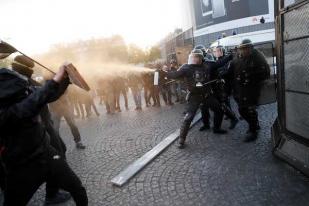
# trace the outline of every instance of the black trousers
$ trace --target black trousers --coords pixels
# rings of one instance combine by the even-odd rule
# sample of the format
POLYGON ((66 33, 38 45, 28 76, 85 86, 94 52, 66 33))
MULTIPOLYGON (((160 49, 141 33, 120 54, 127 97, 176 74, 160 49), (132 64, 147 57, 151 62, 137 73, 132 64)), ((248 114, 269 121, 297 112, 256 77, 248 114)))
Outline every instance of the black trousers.
POLYGON ((210 108, 203 103, 200 106, 201 111, 202 121, 205 127, 206 126, 210 126, 210 108))
POLYGON ((5 188, 5 184, 6 180, 5 181, 6 173, 6 169, 1 159, 0 161, 0 188, 2 191, 3 192, 5 188))
POLYGON ((153 91, 154 103, 156 106, 160 106, 161 105, 160 100, 160 87, 158 86, 153 86, 153 91))
POLYGON ((239 113, 248 124, 249 126, 249 131, 253 133, 256 133, 258 129, 259 125, 258 117, 258 113, 256 109, 257 108, 257 104, 260 94, 260 85, 253 87, 240 87, 239 91, 234 94, 234 97, 238 105, 238 107, 239 113))
POLYGON ((224 112, 223 111, 218 100, 213 96, 210 96, 206 98, 202 95, 192 94, 191 95, 188 101, 187 109, 185 117, 182 123, 182 125, 180 129, 180 138, 185 140, 190 127, 190 125, 197 111, 201 104, 202 104, 202 112, 204 108, 210 108, 214 113, 214 129, 220 129, 221 127, 224 112))
MULTIPOLYGON (((66 146, 65 144, 59 135, 59 130, 58 132, 56 131, 51 123, 51 121, 47 120, 45 122, 45 127, 50 138, 50 145, 54 148, 61 154, 62 154, 63 158, 66 159, 65 155, 66 151, 66 146)), ((52 181, 47 181, 46 184, 46 197, 49 198, 53 198, 59 191, 59 187, 56 182, 52 181)))
POLYGON ((144 97, 145 103, 146 105, 150 105, 151 104, 150 101, 151 96, 150 95, 151 91, 150 93, 150 88, 146 86, 144 86, 144 97))
POLYGON ((244 120, 248 123, 249 127, 249 131, 253 133, 256 133, 258 129, 259 125, 258 116, 258 114, 256 110, 256 105, 240 105, 242 104, 238 105, 240 115, 242 116, 244 120))
POLYGON ((172 94, 171 90, 170 85, 166 85, 164 86, 163 86, 160 88, 161 92, 161 94, 165 103, 165 104, 169 105, 167 104, 172 104, 172 94))
POLYGON ((86 191, 77 175, 73 172, 63 157, 53 148, 49 146, 47 150, 44 155, 37 159, 30 162, 25 165, 17 167, 12 168, 7 170, 6 183, 4 193, 4 206, 25 206, 29 202, 33 195, 42 184, 47 181, 57 183, 61 189, 63 189, 69 192, 74 200, 77 206, 88 206, 88 200, 86 191))
MULTIPOLYGON (((224 113, 229 119, 233 120, 237 119, 236 115, 233 111, 231 107, 229 98, 227 94, 222 91, 220 92, 216 92, 214 96, 218 101, 224 113)), ((202 120, 204 125, 210 125, 210 116, 209 107, 201 105, 200 110, 201 108, 202 120)))

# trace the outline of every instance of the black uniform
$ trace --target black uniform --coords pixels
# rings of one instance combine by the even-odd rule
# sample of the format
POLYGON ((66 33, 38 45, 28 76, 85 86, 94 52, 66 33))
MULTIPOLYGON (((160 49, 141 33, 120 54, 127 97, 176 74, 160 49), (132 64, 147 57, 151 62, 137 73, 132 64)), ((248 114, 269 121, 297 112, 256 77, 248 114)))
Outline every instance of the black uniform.
MULTIPOLYGON (((233 129, 236 125, 238 121, 237 117, 236 116, 231 107, 229 97, 231 95, 232 89, 231 79, 227 76, 224 78, 221 77, 221 74, 224 74, 226 70, 227 72, 228 66, 230 64, 227 64, 217 70, 217 74, 216 74, 218 79, 222 79, 224 81, 219 81, 218 83, 213 86, 215 95, 220 103, 226 117, 231 120, 231 124, 230 129, 233 129)), ((220 57, 217 61, 224 58, 225 57, 220 57)))
MULTIPOLYGON (((213 91, 215 96, 219 102, 224 113, 231 121, 230 129, 234 129, 236 125, 238 122, 238 120, 234 112, 232 111, 229 100, 229 96, 231 91, 231 86, 230 82, 227 77, 223 81, 219 81, 213 84, 212 85, 213 91)), ((200 131, 203 131, 210 128, 210 114, 209 109, 207 106, 203 106, 203 103, 200 107, 202 116, 203 125, 200 129, 200 131)), ((214 78, 221 79, 221 77, 220 73, 226 71, 227 64, 226 64, 214 71, 214 78)), ((208 60, 204 60, 204 64, 213 64, 213 62, 208 60)), ((224 57, 220 57, 217 61, 224 59, 224 57)))
POLYGON ((61 85, 52 80, 47 82, 43 87, 36 90, 29 94, 28 86, 28 82, 18 77, 18 75, 6 69, 0 69, 0 87, 1 91, 0 98, 0 127, 1 135, 0 137, 2 150, 1 157, 6 169, 6 184, 4 188, 4 206, 21 206, 26 205, 41 184, 47 181, 56 182, 58 186, 70 192, 77 205, 84 206, 88 204, 86 192, 79 179, 71 169, 65 160, 62 154, 50 145, 46 130, 40 117, 40 113, 42 109, 46 104, 59 98, 68 86, 68 80, 61 85), (14 84, 14 91, 12 88, 14 84))
POLYGON ((224 59, 217 62, 212 62, 206 63, 199 65, 191 65, 185 64, 178 70, 174 72, 169 72, 167 75, 168 78, 176 79, 179 78, 184 78, 187 85, 187 87, 190 92, 190 97, 188 100, 188 106, 185 117, 180 130, 180 144, 183 144, 185 140, 190 127, 190 125, 198 109, 201 104, 205 107, 211 108, 214 112, 214 131, 218 131, 221 130, 221 125, 223 117, 223 111, 217 99, 213 96, 211 85, 204 86, 200 87, 196 87, 197 82, 204 84, 214 79, 216 69, 219 68, 228 62, 232 58, 229 56, 224 59))
POLYGON ((230 67, 227 74, 233 77, 234 81, 233 85, 234 91, 234 97, 238 104, 239 110, 240 115, 246 120, 249 125, 249 132, 255 136, 259 127, 258 118, 258 114, 256 108, 260 94, 261 85, 262 81, 268 78, 270 74, 270 69, 268 64, 264 57, 261 53, 254 49, 252 49, 251 55, 246 58, 239 58, 235 59, 231 62, 230 67))
MULTIPOLYGON (((45 128, 47 132, 47 134, 49 138, 50 145, 54 148, 61 154, 64 159, 66 159, 65 152, 66 154, 66 146, 59 134, 60 133, 57 133, 53 126, 53 122, 51 116, 48 106, 44 106, 41 111, 40 113, 40 117, 45 128)), ((46 184, 46 198, 54 198, 57 194, 59 191, 59 185, 54 181, 47 181, 46 184)))

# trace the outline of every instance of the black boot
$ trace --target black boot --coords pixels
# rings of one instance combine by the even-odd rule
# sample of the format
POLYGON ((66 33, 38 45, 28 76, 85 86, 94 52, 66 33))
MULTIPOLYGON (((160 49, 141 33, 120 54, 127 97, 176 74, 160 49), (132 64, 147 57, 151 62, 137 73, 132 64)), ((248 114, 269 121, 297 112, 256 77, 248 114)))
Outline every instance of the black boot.
POLYGON ((258 136, 257 132, 249 132, 243 141, 244 142, 246 143, 251 142, 256 140, 258 136))
POLYGON ((53 197, 46 197, 45 201, 45 205, 51 205, 63 203, 67 201, 71 198, 71 195, 69 193, 62 191, 60 192, 59 192, 53 197))
POLYGON ((87 147, 84 145, 83 144, 81 141, 76 143, 76 148, 79 149, 84 149, 87 147))
POLYGON ((210 126, 208 125, 202 125, 204 126, 200 127, 199 131, 205 131, 210 129, 210 126))
POLYGON ((259 122, 257 122, 257 130, 260 130, 261 128, 259 124, 259 122))
POLYGON ((227 132, 227 131, 220 128, 214 128, 213 131, 213 133, 218 134, 226 134, 227 132))
POLYGON ((235 119, 232 119, 230 125, 229 129, 231 129, 231 130, 235 128, 239 121, 236 117, 235 119))
POLYGON ((184 149, 185 147, 185 138, 179 138, 178 147, 180 149, 184 149))
POLYGON ((178 146, 179 149, 183 149, 185 147, 185 143, 186 137, 188 133, 190 127, 191 121, 184 121, 180 129, 180 133, 179 137, 178 146))

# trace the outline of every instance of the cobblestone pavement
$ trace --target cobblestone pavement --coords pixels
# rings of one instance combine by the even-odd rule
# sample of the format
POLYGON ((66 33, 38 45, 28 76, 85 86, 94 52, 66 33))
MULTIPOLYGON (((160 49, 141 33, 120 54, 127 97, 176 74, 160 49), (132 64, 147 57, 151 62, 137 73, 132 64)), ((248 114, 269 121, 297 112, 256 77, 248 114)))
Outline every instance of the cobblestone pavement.
MULTIPOLYGON (((174 144, 166 150, 156 159, 137 175, 121 188, 113 186, 110 181, 115 176, 129 164, 145 153, 178 128, 184 109, 183 105, 175 105, 174 107, 146 108, 141 112, 132 111, 133 106, 127 111, 111 116, 105 115, 103 107, 99 106, 102 115, 98 118, 94 116, 88 120, 77 120, 84 141, 87 146, 86 150, 82 151, 75 149, 71 135, 66 124, 62 123, 61 133, 68 147, 67 158, 74 171, 78 174, 87 189, 89 200, 89 205, 131 205, 135 206, 142 205, 148 206, 155 205, 161 206, 180 205, 184 206, 195 205, 211 206, 252 205, 278 205, 282 206, 289 205, 309 205, 309 180, 295 170, 273 156, 271 150, 270 127, 276 116, 276 105, 263 106, 259 108, 261 124, 260 138, 254 143, 243 143, 242 139, 246 130, 246 123, 242 120, 237 128, 225 135, 215 135, 210 132, 199 132, 200 122, 189 132, 188 145, 185 150, 179 150, 174 144)), ((43 205, 45 185, 34 196, 29 205, 43 205)), ((63 205, 75 205, 71 201, 63 205)), ((229 122, 225 122, 223 127, 227 128, 229 122)))

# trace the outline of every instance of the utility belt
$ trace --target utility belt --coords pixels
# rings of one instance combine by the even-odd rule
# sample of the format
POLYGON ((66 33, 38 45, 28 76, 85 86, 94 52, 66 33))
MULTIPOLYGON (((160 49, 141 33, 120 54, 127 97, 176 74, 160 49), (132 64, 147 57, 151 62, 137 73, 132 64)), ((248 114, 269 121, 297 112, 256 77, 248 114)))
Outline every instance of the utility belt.
POLYGON ((201 82, 195 82, 195 86, 191 87, 191 91, 189 90, 188 94, 187 92, 186 100, 189 101, 190 97, 193 95, 201 96, 205 99, 214 94, 214 92, 212 88, 212 85, 219 82, 223 82, 224 84, 224 80, 221 80, 216 79, 209 81, 205 83, 201 82))

